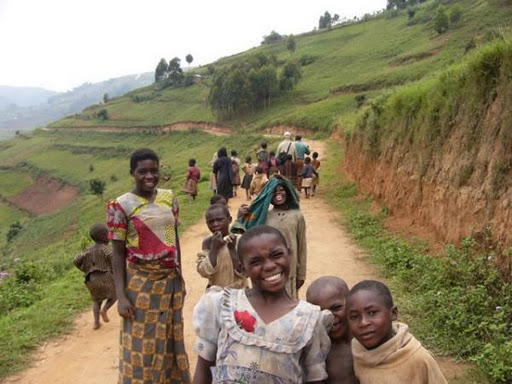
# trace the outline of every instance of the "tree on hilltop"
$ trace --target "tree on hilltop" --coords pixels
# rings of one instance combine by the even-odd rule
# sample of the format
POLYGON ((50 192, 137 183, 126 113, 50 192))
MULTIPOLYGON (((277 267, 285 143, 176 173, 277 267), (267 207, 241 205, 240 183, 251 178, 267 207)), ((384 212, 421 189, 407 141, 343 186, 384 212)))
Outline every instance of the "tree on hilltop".
POLYGON ((155 71, 155 82, 159 82, 165 79, 166 74, 168 70, 168 66, 167 62, 163 57, 158 64, 155 71))
POLYGON ((189 53, 188 55, 187 53, 186 60, 190 68, 190 65, 193 61, 193 56, 189 53))
POLYGON ((296 43, 295 39, 293 35, 290 35, 287 40, 287 48, 292 54, 295 52, 296 48, 296 43))
POLYGON ((282 40, 283 38, 283 36, 273 30, 269 35, 265 36, 264 35, 264 39, 261 44, 270 44, 278 42, 282 40))
POLYGON ((331 14, 327 11, 325 11, 324 15, 320 17, 319 22, 319 29, 323 29, 331 27, 332 23, 332 18, 331 14))

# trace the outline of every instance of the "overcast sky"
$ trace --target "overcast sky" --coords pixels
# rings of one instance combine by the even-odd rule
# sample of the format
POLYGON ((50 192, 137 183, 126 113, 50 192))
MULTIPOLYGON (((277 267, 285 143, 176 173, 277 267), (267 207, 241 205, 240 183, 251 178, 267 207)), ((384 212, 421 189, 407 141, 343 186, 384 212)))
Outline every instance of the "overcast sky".
POLYGON ((341 17, 350 17, 383 9, 387 0, 259 0, 255 1, 239 0, 200 0, 192 1, 156 0, 0 0, 0 85, 41 87, 57 91, 67 91, 86 82, 97 82, 120 76, 145 72, 153 72, 160 58, 170 59, 177 56, 182 60, 182 66, 186 66, 185 56, 189 53, 194 57, 193 66, 208 64, 219 58, 243 51, 259 45, 265 35, 274 30, 281 34, 297 34, 310 31, 317 26, 319 18, 326 10, 341 17))

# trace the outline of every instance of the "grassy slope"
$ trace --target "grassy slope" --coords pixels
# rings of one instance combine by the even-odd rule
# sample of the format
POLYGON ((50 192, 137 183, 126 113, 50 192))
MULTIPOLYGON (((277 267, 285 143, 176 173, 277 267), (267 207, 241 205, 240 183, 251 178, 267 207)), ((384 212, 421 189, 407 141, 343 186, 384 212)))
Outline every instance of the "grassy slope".
MULTIPOLYGON (((329 131, 334 128, 350 129, 355 111, 354 92, 330 97, 329 89, 354 85, 380 90, 433 75, 437 71, 460 61, 464 55, 464 48, 473 36, 477 42, 483 41, 487 32, 508 25, 512 12, 510 7, 494 7, 484 0, 466 0, 462 1, 446 1, 442 3, 460 3, 463 7, 462 21, 452 27, 446 35, 438 36, 433 30, 430 19, 437 4, 431 0, 418 8, 414 25, 410 25, 405 11, 392 18, 382 15, 370 21, 337 27, 329 31, 318 31, 296 36, 297 51, 291 56, 284 42, 267 46, 261 46, 233 56, 219 60, 214 66, 228 65, 249 55, 259 53, 274 54, 282 62, 291 58, 297 59, 307 54, 315 57, 315 62, 303 68, 303 78, 295 90, 284 98, 277 100, 270 109, 251 116, 244 122, 250 128, 259 128, 280 123, 302 126, 309 129, 329 131), (418 60, 415 55, 431 52, 431 56, 418 60)), ((131 92, 128 96, 116 99, 106 105, 90 108, 81 115, 67 118, 51 124, 56 127, 71 126, 140 126, 165 125, 183 121, 215 121, 215 117, 205 103, 208 87, 204 84, 180 89, 158 91, 151 87, 131 92), (93 115, 106 106, 111 118, 103 123, 95 119, 93 115), (132 100, 135 96, 152 100, 136 103, 132 100)), ((237 128, 241 122, 234 120, 223 122, 237 128)), ((206 68, 198 68, 198 72, 205 73, 206 68)), ((369 92, 370 96, 379 92, 369 92)))

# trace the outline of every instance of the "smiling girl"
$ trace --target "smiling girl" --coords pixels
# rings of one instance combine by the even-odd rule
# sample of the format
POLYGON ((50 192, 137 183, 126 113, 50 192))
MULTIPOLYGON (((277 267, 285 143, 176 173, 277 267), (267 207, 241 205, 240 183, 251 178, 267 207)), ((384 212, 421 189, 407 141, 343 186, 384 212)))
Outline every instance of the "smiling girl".
POLYGON ((160 166, 158 157, 151 149, 139 149, 132 154, 130 161, 130 173, 134 180, 135 185, 132 191, 124 194, 109 203, 107 209, 107 222, 113 247, 113 267, 119 313, 123 318, 120 339, 120 370, 119 383, 127 384, 147 382, 158 383, 190 383, 188 358, 184 348, 182 311, 184 296, 184 283, 179 270, 179 260, 177 254, 177 241, 175 229, 179 210, 176 198, 171 190, 157 188, 160 175, 159 170, 160 166))
POLYGON ((281 175, 274 175, 265 186, 256 199, 252 202, 250 206, 244 205, 240 207, 238 215, 239 219, 232 225, 232 232, 240 233, 255 226, 265 224, 278 229, 285 238, 291 250, 290 259, 290 272, 286 288, 291 297, 298 298, 298 291, 305 282, 307 258, 306 229, 305 220, 299 205, 299 197, 296 190, 290 181, 281 175), (271 204, 274 209, 269 210, 271 204))
POLYGON ((267 226, 257 226, 245 232, 238 244, 238 252, 244 271, 251 280, 252 288, 248 290, 212 287, 201 299, 194 310, 193 321, 197 339, 194 347, 199 356, 193 383, 200 384, 242 383, 247 384, 280 383, 287 384, 306 383, 319 383, 326 379, 325 360, 331 344, 323 322, 332 322, 332 314, 322 313, 319 307, 292 298, 286 291, 286 284, 290 271, 290 250, 283 235, 275 228, 267 226))

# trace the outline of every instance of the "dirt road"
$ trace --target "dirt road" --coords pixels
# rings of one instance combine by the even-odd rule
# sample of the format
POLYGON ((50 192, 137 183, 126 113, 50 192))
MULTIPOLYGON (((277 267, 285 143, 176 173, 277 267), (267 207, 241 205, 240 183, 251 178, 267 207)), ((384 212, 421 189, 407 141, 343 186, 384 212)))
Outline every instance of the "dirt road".
MULTIPOLYGON (((46 343, 34 353, 34 364, 21 374, 4 379, 1 383, 40 384, 99 384, 116 383, 118 358, 119 319, 114 308, 111 312, 111 322, 102 326, 98 331, 92 331, 92 311, 85 312, 77 317, 74 331, 68 335, 46 343)), ((301 199, 301 209, 306 217, 308 246, 308 274, 305 288, 300 291, 303 299, 308 283, 320 276, 331 275, 343 277, 350 286, 365 278, 374 278, 378 276, 365 259, 364 253, 353 244, 339 224, 339 216, 320 197, 316 196, 310 199, 301 199)), ((183 257, 183 267, 188 293, 184 310, 186 343, 190 358, 192 375, 195 367, 196 356, 191 349, 194 337, 191 321, 193 307, 204 291, 206 282, 195 271, 195 255, 201 247, 202 239, 209 234, 205 224, 202 220, 182 234, 181 241, 183 257)), ((231 212, 236 212, 240 204, 245 203, 245 198, 237 197, 230 201, 231 212)), ((325 153, 323 144, 315 142, 314 147, 321 154, 325 153)))

